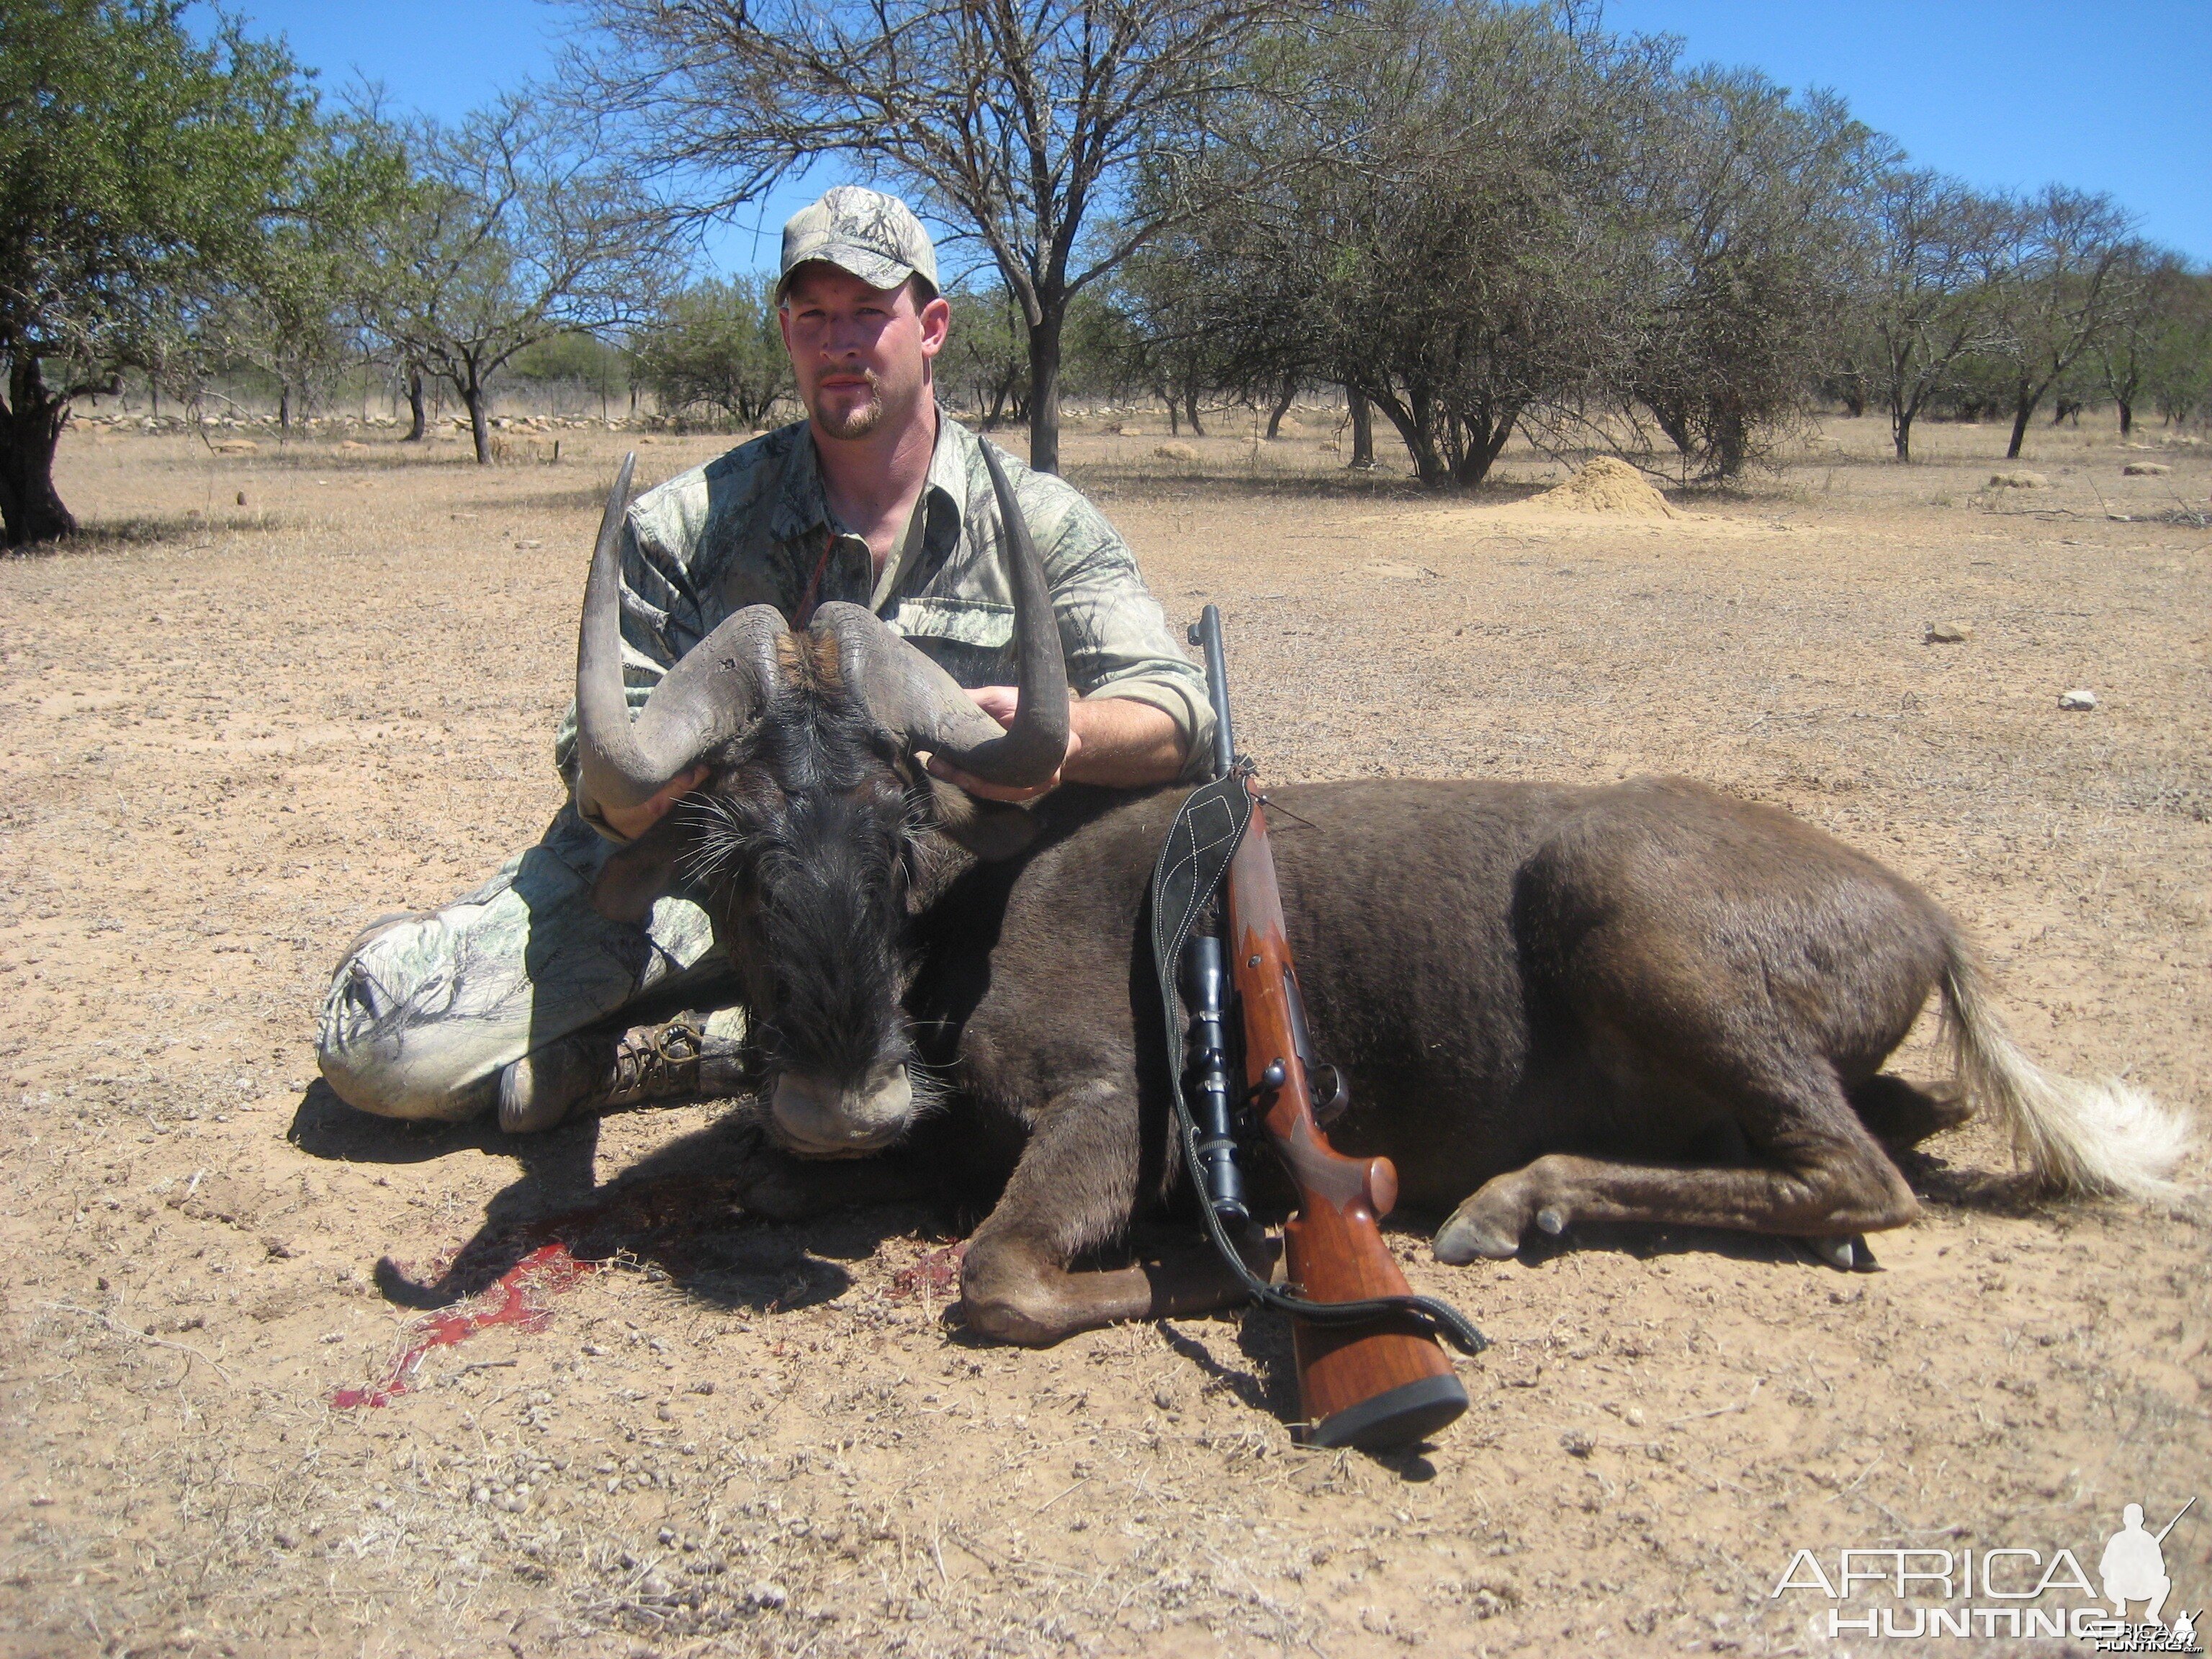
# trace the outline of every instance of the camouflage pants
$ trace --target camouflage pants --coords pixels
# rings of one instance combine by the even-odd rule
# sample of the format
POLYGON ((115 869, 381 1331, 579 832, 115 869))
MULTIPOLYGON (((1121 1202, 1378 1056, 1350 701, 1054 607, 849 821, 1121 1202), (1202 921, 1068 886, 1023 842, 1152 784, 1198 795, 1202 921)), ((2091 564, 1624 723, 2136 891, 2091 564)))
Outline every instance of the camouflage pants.
MULTIPOLYGON (((441 910, 374 925, 349 947, 323 1004, 317 1042, 321 1071, 333 1091, 355 1108, 392 1117, 459 1121, 490 1109, 503 1066, 547 1043, 616 1017, 641 1001, 663 1009, 735 1003, 737 988, 705 911, 682 896, 662 897, 641 927, 605 921, 590 905, 590 889, 611 847, 567 806, 538 843, 512 858, 486 884, 441 910)), ((708 1022, 713 1035, 742 1036, 742 1012, 724 1006, 708 1022)))

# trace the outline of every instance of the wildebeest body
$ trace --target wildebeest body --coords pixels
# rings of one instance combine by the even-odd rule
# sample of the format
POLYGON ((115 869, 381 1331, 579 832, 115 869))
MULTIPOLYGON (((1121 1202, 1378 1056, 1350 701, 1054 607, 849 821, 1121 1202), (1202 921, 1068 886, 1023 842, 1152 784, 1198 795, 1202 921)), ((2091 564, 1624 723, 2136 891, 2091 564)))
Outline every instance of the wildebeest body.
MULTIPOLYGON (((1739 1134, 1754 1146, 1873 1077, 1936 988, 1949 934, 1942 912, 1908 883, 1787 816, 1671 779, 1596 788, 1496 782, 1378 781, 1287 787, 1272 793, 1271 837, 1318 1054, 1348 1073, 1354 1104, 1330 1132, 1340 1149, 1396 1160, 1405 1206, 1448 1212, 1485 1182, 1557 1151, 1639 1160, 1708 1156, 1739 1134)), ((1170 793, 1129 802, 1071 790, 1051 805, 1042 844, 1017 867, 975 865, 928 907, 912 1002, 926 1056, 945 1066, 971 1120, 957 1126, 963 1156, 1002 1170, 1054 1112, 1079 1109, 1094 1121, 1083 1160, 1060 1161, 1060 1204, 1092 1215, 1060 1231, 1073 1249, 1103 1242, 1171 1165, 1157 996, 1141 930, 1151 864, 1180 797, 1170 793)))

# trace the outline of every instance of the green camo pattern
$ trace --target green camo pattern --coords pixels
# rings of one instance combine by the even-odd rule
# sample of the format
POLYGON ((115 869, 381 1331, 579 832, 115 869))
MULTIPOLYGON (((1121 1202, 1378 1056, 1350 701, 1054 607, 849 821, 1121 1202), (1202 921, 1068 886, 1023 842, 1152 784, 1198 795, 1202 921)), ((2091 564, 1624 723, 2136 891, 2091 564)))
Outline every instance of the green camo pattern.
MULTIPOLYGON (((924 489, 925 526, 919 549, 902 548, 878 580, 866 539, 836 525, 830 515, 805 421, 767 434, 643 493, 629 507, 622 556, 624 674, 633 708, 641 704, 669 667, 729 615, 759 603, 793 614, 828 544, 817 599, 867 605, 967 688, 1012 683, 1013 602, 1001 550, 1001 528, 979 436, 940 411, 939 434, 924 489)), ((1184 654, 1124 541, 1096 508, 1062 479, 1032 471, 1002 450, 998 453, 1046 568, 1071 686, 1081 696, 1127 698, 1161 708, 1176 721, 1197 781, 1209 762, 1212 719, 1202 671, 1184 654)), ((573 707, 556 738, 556 764, 571 777, 575 726, 573 707)))

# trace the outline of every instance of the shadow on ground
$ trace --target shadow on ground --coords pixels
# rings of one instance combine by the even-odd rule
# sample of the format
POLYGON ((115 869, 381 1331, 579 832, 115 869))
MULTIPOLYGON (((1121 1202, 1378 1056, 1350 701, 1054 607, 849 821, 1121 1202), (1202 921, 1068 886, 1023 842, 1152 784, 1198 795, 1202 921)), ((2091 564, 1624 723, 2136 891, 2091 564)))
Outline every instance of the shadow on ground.
POLYGON ((477 1232, 450 1251, 431 1247, 421 1261, 380 1258, 372 1273, 379 1291, 392 1304, 422 1311, 447 1308, 486 1290, 535 1251, 558 1243, 578 1262, 623 1262, 717 1308, 768 1313, 833 1301, 854 1283, 846 1264, 871 1259, 885 1239, 932 1230, 937 1212, 914 1201, 891 1202, 911 1188, 895 1167, 830 1166, 854 1206, 799 1222, 772 1219, 761 1208, 835 1206, 838 1196, 776 1184, 791 1163, 767 1144, 750 1103, 739 1103, 714 1123, 659 1148, 602 1186, 595 1178, 599 1121, 588 1117, 538 1135, 507 1136, 488 1118, 461 1124, 406 1123, 356 1112, 319 1083, 302 1096, 289 1139, 313 1157, 366 1164, 408 1164, 471 1149, 512 1158, 521 1166, 515 1180, 490 1200, 477 1232))

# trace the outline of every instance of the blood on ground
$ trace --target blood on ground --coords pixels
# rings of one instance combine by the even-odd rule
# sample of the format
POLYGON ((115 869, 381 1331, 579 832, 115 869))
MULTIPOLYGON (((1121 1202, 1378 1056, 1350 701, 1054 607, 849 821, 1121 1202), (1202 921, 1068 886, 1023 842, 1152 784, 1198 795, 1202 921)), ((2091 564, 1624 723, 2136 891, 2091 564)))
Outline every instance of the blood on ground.
POLYGON ((576 1260, 565 1243, 556 1241, 538 1247, 495 1280, 491 1286, 454 1309, 435 1312, 415 1322, 408 1344, 381 1381, 359 1389, 343 1389, 333 1392, 329 1403, 337 1409, 383 1406, 410 1389, 410 1381, 424 1358, 434 1348, 453 1346, 488 1328, 504 1325, 534 1333, 549 1324, 552 1315, 541 1298, 568 1289, 604 1264, 576 1260))

